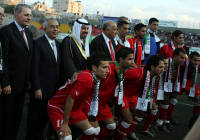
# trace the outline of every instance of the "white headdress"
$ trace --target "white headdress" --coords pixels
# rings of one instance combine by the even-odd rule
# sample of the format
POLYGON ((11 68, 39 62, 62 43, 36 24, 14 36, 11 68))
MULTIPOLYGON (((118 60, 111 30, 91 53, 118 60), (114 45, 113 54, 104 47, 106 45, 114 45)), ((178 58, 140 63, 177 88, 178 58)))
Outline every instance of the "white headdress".
POLYGON ((82 19, 77 19, 74 24, 72 31, 72 34, 75 38, 81 47, 81 42, 80 33, 82 25, 89 26, 89 30, 85 40, 85 53, 87 56, 87 58, 90 54, 89 48, 89 44, 90 36, 92 31, 92 27, 91 26, 86 19, 80 18, 82 19))

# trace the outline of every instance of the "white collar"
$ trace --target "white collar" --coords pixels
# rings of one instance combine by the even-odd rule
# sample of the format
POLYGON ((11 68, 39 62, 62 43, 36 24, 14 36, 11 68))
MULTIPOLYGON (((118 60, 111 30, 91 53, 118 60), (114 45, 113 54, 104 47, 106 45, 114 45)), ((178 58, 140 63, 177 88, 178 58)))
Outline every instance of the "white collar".
POLYGON ((50 44, 53 43, 55 43, 55 40, 50 39, 46 33, 45 32, 45 36, 50 44))
POLYGON ((125 39, 124 43, 119 37, 118 34, 114 37, 116 38, 114 39, 117 45, 119 43, 121 45, 126 46, 124 47, 129 47, 130 49, 130 45, 126 38, 125 39))
POLYGON ((120 44, 122 44, 126 41, 126 37, 124 42, 123 42, 118 35, 118 33, 115 37, 116 40, 119 41, 120 44))
POLYGON ((102 31, 102 34, 106 42, 109 42, 110 40, 102 31))
POLYGON ((14 22, 20 32, 23 30, 25 29, 23 28, 18 24, 16 20, 14 22))
POLYGON ((155 34, 155 32, 154 32, 150 29, 148 27, 148 32, 151 33, 155 34))

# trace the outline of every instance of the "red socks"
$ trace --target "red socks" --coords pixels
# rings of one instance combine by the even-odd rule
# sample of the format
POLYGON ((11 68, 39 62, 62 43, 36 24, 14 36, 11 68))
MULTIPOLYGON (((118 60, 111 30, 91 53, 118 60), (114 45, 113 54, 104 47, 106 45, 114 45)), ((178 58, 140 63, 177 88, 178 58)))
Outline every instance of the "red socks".
POLYGON ((80 139, 81 140, 94 140, 95 136, 96 135, 87 135, 83 134, 80 139))
POLYGON ((118 126, 117 130, 114 137, 114 140, 121 140, 126 138, 127 134, 129 134, 131 129, 131 125, 133 124, 129 124, 125 122, 121 122, 118 126))
POLYGON ((169 105, 163 105, 164 107, 161 106, 159 110, 159 118, 158 116, 159 120, 166 120, 167 119, 168 109, 169 105))
POLYGON ((171 120, 172 118, 173 113, 175 108, 175 105, 171 104, 170 104, 168 109, 167 120, 171 120))
POLYGON ((104 127, 103 127, 100 132, 98 136, 95 137, 98 138, 100 140, 104 140, 107 135, 108 137, 109 133, 110 133, 115 130, 109 130, 108 128, 104 127))
POLYGON ((156 115, 148 114, 146 118, 146 120, 142 129, 142 131, 145 131, 149 129, 156 115))

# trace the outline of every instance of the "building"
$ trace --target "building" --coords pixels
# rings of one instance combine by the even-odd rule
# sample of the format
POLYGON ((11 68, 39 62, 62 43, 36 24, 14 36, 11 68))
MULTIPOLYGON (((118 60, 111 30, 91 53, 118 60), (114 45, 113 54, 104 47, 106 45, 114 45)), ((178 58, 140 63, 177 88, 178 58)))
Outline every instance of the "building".
POLYGON ((37 2, 33 4, 33 10, 35 10, 45 13, 55 13, 55 9, 51 8, 50 8, 46 5, 45 5, 44 1, 43 3, 39 2, 37 2))
POLYGON ((68 13, 72 13, 78 15, 82 15, 83 11, 83 6, 81 1, 67 0, 53 0, 53 8, 58 12, 63 12, 63 11, 68 13))
POLYGON ((42 2, 35 2, 32 6, 33 11, 33 15, 35 16, 39 16, 43 15, 47 17, 52 17, 56 18, 60 17, 58 13, 56 13, 54 8, 49 8, 45 3, 45 2, 40 3, 42 2))
POLYGON ((0 0, 0 4, 14 5, 16 5, 22 2, 20 1, 22 0, 0 0))

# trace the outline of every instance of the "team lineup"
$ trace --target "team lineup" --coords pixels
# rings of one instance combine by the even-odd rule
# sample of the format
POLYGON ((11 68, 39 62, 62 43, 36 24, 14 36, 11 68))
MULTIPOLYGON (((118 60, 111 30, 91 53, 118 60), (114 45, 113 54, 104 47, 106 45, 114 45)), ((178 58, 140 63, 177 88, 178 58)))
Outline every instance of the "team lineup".
POLYGON ((53 18, 46 19, 44 23, 44 35, 34 40, 32 34, 27 27, 30 23, 31 17, 31 10, 29 6, 25 4, 18 4, 15 9, 15 20, 11 23, 0 28, 0 40, 2 53, 1 58, 1 81, 0 110, 2 115, 0 118, 0 139, 5 140, 16 139, 17 134, 20 124, 17 120, 21 120, 23 105, 26 91, 30 92, 30 100, 28 114, 28 118, 26 140, 42 140, 46 125, 50 122, 48 129, 49 135, 53 136, 55 140, 70 140, 74 139, 83 140, 104 140, 109 137, 113 140, 123 140, 127 139, 140 140, 136 132, 137 126, 143 122, 142 133, 152 138, 157 135, 151 131, 152 124, 158 130, 163 131, 168 134, 173 131, 172 125, 177 123, 173 116, 174 111, 181 95, 187 95, 189 99, 193 102, 193 113, 191 117, 200 115, 200 92, 198 86, 198 75, 200 72, 200 54, 197 52, 189 52, 188 48, 184 45, 184 34, 181 30, 176 30, 172 33, 171 38, 167 44, 160 46, 160 39, 156 34, 159 24, 159 20, 151 17, 147 26, 141 23, 135 25, 133 29, 134 36, 127 38, 130 26, 129 21, 127 17, 119 17, 117 23, 110 20, 106 21, 103 25, 101 34, 90 40, 92 27, 86 19, 82 18, 78 18, 74 22, 71 34, 65 37, 61 43, 56 40, 59 24, 57 20, 53 18), (81 134, 77 137, 71 128, 72 126, 81 130, 81 134))

